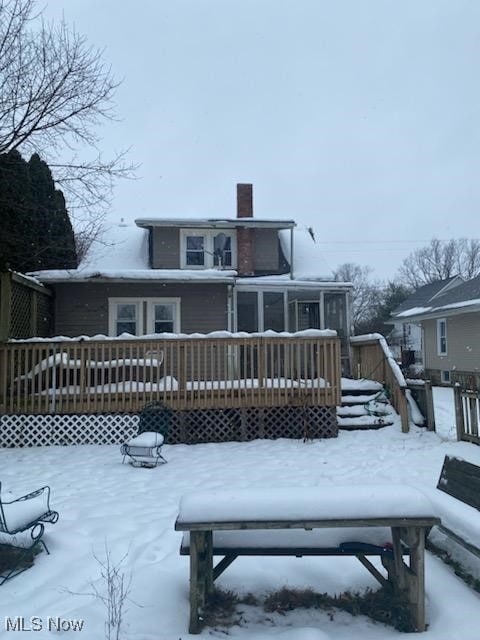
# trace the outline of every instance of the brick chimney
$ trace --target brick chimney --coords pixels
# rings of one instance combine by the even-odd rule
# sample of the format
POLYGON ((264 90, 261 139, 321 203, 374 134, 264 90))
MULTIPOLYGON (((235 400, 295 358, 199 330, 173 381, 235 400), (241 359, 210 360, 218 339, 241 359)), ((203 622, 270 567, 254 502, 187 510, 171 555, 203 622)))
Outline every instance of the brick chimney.
MULTIPOLYGON (((237 268, 239 276, 250 276, 254 275, 254 249, 253 244, 254 238, 253 233, 253 229, 237 226, 237 268)), ((253 184, 237 184, 237 218, 249 218, 253 217, 253 184)))

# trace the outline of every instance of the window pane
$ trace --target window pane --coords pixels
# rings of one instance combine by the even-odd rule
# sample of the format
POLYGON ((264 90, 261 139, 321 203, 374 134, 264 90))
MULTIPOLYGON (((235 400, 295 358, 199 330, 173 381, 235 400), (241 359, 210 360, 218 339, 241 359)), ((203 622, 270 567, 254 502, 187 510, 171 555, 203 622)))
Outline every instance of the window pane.
POLYGON ((137 330, 137 305, 133 303, 121 303, 116 305, 115 331, 116 335, 120 335, 122 333, 129 333, 136 336, 137 330))
POLYGON ((136 321, 136 304, 117 304, 117 320, 128 321, 136 321))
POLYGON ((166 332, 169 333, 173 333, 174 329, 173 322, 165 321, 158 321, 156 320, 154 324, 154 332, 157 333, 162 333, 166 332))
POLYGON ((198 250, 203 251, 204 249, 204 237, 202 236, 187 236, 186 240, 186 244, 187 250, 198 250))
POLYGON ((239 292, 237 295, 237 317, 238 331, 253 332, 258 331, 258 317, 257 294, 256 292, 239 292))
POLYGON ((134 322, 125 322, 119 321, 116 325, 116 334, 117 336, 123 333, 128 333, 134 335, 136 335, 136 323, 134 322))
POLYGON ((222 233, 215 236, 213 242, 213 264, 216 266, 232 266, 232 237, 222 233))
POLYGON ((173 321, 173 312, 174 304, 156 304, 154 307, 155 321, 173 321))
POLYGON ((284 298, 283 293, 276 293, 266 292, 263 294, 264 306, 264 330, 284 331, 284 298))
POLYGON ((186 236, 186 265, 193 266, 203 266, 205 262, 204 251, 204 236, 186 236))

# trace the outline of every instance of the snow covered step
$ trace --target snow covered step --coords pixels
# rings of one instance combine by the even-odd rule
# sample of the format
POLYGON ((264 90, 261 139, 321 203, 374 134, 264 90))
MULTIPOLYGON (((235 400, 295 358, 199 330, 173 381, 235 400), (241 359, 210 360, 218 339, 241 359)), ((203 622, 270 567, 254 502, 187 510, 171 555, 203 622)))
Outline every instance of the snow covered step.
POLYGON ((365 415, 354 417, 342 417, 337 415, 338 428, 347 430, 362 429, 375 429, 394 424, 394 417, 391 415, 378 417, 365 415))
POLYGON ((341 378, 341 384, 342 392, 347 391, 352 393, 373 392, 378 392, 382 390, 384 386, 380 383, 375 381, 365 379, 361 379, 357 380, 348 378, 341 378))
POLYGON ((392 407, 389 404, 372 402, 367 405, 363 404, 337 407, 337 416, 346 417, 363 416, 361 415, 374 416, 379 416, 392 415, 394 412, 392 407))
POLYGON ((355 404, 363 404, 372 401, 383 403, 388 403, 388 399, 384 393, 379 394, 377 393, 371 393, 373 394, 352 395, 348 394, 344 395, 342 393, 342 405, 355 404))

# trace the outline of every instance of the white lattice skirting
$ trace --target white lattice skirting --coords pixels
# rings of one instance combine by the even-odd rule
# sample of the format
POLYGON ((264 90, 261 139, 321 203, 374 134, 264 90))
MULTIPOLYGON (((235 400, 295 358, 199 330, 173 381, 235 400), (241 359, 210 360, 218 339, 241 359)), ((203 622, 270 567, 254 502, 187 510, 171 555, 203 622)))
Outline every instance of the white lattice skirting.
POLYGON ((138 416, 127 414, 105 414, 99 415, 89 414, 87 415, 35 415, 5 416, 0 417, 0 447, 21 447, 51 445, 89 444, 121 444, 137 433, 138 416))
MULTIPOLYGON (((305 410, 297 407, 281 407, 277 408, 254 408, 223 410, 204 410, 178 411, 174 413, 167 441, 169 444, 186 443, 241 441, 263 438, 269 439, 282 438, 319 438, 336 437, 338 432, 335 409, 324 407, 310 407, 305 410)), ((22 447, 52 445, 87 444, 122 444, 137 433, 138 414, 111 414, 39 415, 0 415, 0 447, 22 447)))

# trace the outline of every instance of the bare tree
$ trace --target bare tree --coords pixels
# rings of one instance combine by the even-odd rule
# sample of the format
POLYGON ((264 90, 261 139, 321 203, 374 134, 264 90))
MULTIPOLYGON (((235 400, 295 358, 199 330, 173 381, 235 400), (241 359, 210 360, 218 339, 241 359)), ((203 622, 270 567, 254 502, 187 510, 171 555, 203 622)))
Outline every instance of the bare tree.
POLYGON ((0 0, 0 154, 16 149, 24 153, 37 152, 51 167, 56 181, 66 193, 69 209, 88 226, 100 220, 110 202, 112 185, 117 177, 130 177, 135 167, 127 164, 124 151, 106 161, 98 149, 100 139, 96 128, 104 121, 114 119, 113 96, 118 84, 105 62, 101 50, 91 47, 83 36, 67 26, 64 21, 57 25, 45 23, 35 0, 0 0), (84 148, 94 149, 93 158, 84 159, 80 152, 84 148), (70 152, 71 157, 65 157, 65 151, 70 152))
POLYGON ((447 241, 442 241, 434 238, 428 245, 412 252, 403 262, 399 270, 399 276, 403 283, 414 288, 439 280, 447 279, 455 275, 460 275, 466 279, 472 278, 480 274, 480 241, 476 239, 454 239, 447 241))
POLYGON ((362 266, 355 263, 344 263, 334 270, 334 278, 339 281, 350 282, 354 285, 353 294, 353 306, 352 317, 355 331, 373 316, 375 312, 382 294, 382 284, 370 281, 370 277, 372 270, 369 266, 362 266))

